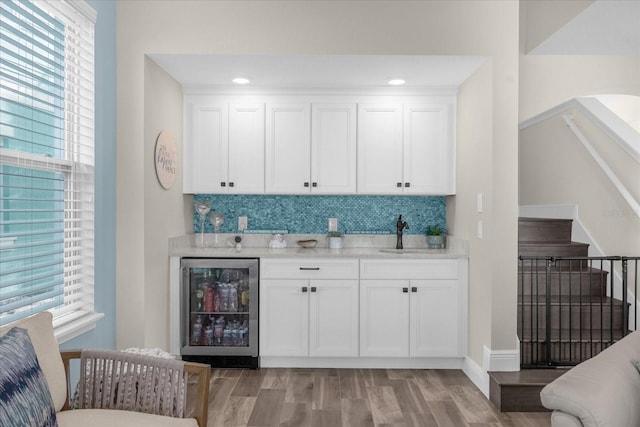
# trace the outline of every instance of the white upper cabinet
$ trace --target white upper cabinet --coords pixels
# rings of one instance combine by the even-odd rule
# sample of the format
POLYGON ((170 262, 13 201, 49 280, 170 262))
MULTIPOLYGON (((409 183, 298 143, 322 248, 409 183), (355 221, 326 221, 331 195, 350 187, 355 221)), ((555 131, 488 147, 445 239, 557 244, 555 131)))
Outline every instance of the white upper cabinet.
POLYGON ((310 178, 310 104, 267 104, 266 119, 266 192, 273 194, 299 194, 307 192, 311 185, 310 178))
POLYGON ((227 187, 230 193, 241 194, 259 194, 264 192, 264 161, 265 139, 264 134, 265 124, 263 104, 230 104, 229 108, 228 151, 228 162, 229 166, 227 187))
POLYGON ((367 194, 402 194, 403 161, 402 142, 402 105, 358 105, 358 178, 357 183, 358 193, 367 194))
POLYGON ((219 183, 227 180, 228 167, 227 158, 228 123, 228 112, 226 104, 219 104, 202 102, 190 102, 185 99, 185 128, 183 176, 183 193, 210 193, 219 191, 219 183))
POLYGON ((455 193, 454 178, 454 146, 452 136, 452 105, 446 104, 437 104, 433 105, 405 105, 404 109, 403 180, 403 188, 405 194, 451 194, 455 193))
POLYGON ((356 190, 356 108, 355 104, 313 104, 312 109, 311 175, 311 192, 319 194, 355 194, 356 190))
POLYGON ((358 192, 365 194, 451 194, 455 193, 454 182, 455 171, 454 162, 453 122, 452 118, 453 108, 452 104, 435 104, 431 105, 406 104, 402 105, 360 105, 358 111, 358 192))
POLYGON ((210 98, 201 97, 186 98, 185 102, 184 185, 183 192, 187 193, 240 194, 252 193, 257 194, 264 193, 264 106, 260 104, 231 104, 212 102, 210 98))
POLYGON ((412 96, 404 97, 382 96, 285 96, 269 95, 247 98, 239 96, 211 96, 190 94, 185 96, 184 168, 184 193, 241 194, 328 194, 441 195, 455 194, 455 99, 451 96, 412 96))
POLYGON ((266 192, 273 194, 356 194, 356 113, 355 104, 279 104, 267 104, 266 147, 266 192))

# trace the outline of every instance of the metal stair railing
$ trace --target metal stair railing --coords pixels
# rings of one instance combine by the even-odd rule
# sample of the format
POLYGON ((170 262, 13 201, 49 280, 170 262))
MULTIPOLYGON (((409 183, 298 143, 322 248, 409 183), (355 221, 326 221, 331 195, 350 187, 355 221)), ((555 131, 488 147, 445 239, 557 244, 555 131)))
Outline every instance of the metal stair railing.
POLYGON ((605 257, 561 257, 519 256, 518 333, 520 340, 521 368, 574 366, 602 351, 637 328, 637 314, 638 266, 640 257, 609 256, 605 257))

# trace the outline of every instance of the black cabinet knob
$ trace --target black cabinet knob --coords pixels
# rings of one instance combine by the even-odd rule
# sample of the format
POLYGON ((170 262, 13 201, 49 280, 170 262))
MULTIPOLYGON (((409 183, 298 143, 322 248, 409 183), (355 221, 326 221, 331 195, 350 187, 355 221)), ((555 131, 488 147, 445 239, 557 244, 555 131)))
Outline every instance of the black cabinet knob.
POLYGON ((309 187, 309 182, 305 182, 304 185, 304 187, 309 187))
POLYGON ((308 287, 304 286, 306 287, 302 287, 302 292, 304 293, 308 291, 308 287))
POLYGON ((317 187, 317 182, 313 182, 312 185, 312 187, 317 187))
POLYGON ((226 182, 221 182, 220 185, 222 187, 226 187, 226 182))
POLYGON ((406 182, 404 186, 408 188, 409 186, 410 188, 410 184, 408 181, 407 184, 406 182))
POLYGON ((403 287, 402 290, 403 293, 408 293, 408 289, 407 287, 403 287))
POLYGON ((311 292, 316 292, 317 290, 317 288, 315 287, 311 287, 311 292))
POLYGON ((402 183, 400 182, 399 182, 395 185, 399 188, 403 187, 402 186, 402 183))
POLYGON ((411 290, 412 292, 416 293, 417 291, 417 287, 412 287, 411 290))
POLYGON ((229 185, 229 187, 234 187, 234 183, 232 182, 230 182, 229 185))

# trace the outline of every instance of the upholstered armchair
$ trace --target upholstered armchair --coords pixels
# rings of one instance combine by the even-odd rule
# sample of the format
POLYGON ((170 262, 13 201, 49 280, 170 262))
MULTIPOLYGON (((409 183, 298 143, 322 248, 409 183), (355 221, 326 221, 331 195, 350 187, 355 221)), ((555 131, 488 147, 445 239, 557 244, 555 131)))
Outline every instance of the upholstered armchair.
POLYGON ((0 328, 0 426, 38 425, 67 427, 92 425, 96 427, 163 426, 206 427, 207 422, 210 369, 208 365, 107 350, 59 351, 53 332, 51 313, 43 312, 0 328), (76 391, 72 400, 71 368, 79 367, 76 391), (72 364, 73 359, 79 359, 80 363, 72 364))

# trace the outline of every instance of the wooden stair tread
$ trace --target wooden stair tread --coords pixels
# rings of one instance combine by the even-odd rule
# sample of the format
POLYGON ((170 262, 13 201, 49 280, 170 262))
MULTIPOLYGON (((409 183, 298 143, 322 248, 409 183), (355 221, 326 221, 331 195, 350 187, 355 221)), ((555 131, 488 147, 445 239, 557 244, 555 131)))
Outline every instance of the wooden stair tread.
MULTIPOLYGON (((584 329, 580 335, 579 330, 559 329, 552 329, 551 334, 551 340, 552 344, 565 343, 587 343, 592 342, 603 343, 616 342, 623 338, 624 335, 622 330, 614 328, 612 340, 609 328, 603 331, 595 330, 592 333, 584 329)), ((538 343, 546 341, 546 331, 543 330, 536 340, 531 329, 519 330, 519 338, 521 343, 538 343)))
POLYGON ((548 410, 541 404, 540 397, 540 393, 541 389, 567 371, 560 369, 527 369, 514 372, 488 372, 490 379, 490 399, 494 406, 502 412, 547 412, 548 410))
MULTIPOLYGON (((584 306, 594 305, 598 306, 602 305, 604 309, 606 307, 619 307, 623 306, 623 302, 620 300, 606 296, 584 295, 552 295, 549 297, 551 306, 563 305, 584 306)), ((518 305, 546 305, 546 295, 518 295, 518 305)))
POLYGON ((563 369, 523 369, 523 370, 511 372, 496 372, 490 371, 488 372, 489 376, 502 386, 520 386, 524 385, 529 386, 543 386, 548 384, 565 373, 567 371, 563 369))

